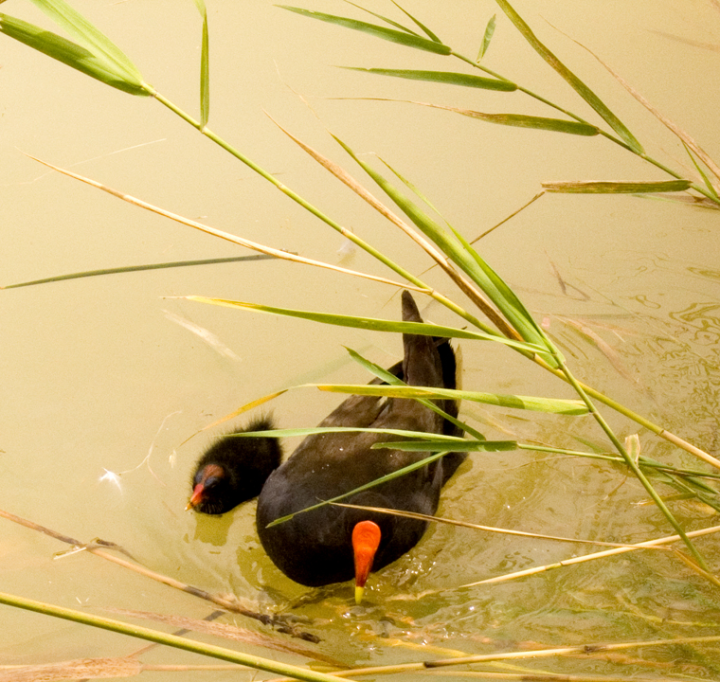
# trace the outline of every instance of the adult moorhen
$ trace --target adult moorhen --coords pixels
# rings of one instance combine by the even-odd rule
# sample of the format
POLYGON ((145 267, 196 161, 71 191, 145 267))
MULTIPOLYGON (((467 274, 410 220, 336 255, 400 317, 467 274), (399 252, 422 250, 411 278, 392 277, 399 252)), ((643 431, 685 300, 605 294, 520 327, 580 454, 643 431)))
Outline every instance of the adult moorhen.
MULTIPOLYGON (((275 520, 345 493, 427 457, 429 453, 371 448, 374 443, 401 439, 389 435, 364 432, 314 434, 305 439, 289 459, 270 475, 260 494, 257 510, 257 528, 262 545, 276 566, 292 580, 308 586, 319 586, 356 578, 356 602, 360 602, 367 575, 393 562, 417 544, 428 526, 425 521, 364 510, 328 505, 295 516, 290 520, 268 527, 275 520)), ((347 399, 322 422, 320 426, 387 428, 460 436, 463 430, 414 400, 365 396, 354 396, 347 399)), ((351 496, 342 501, 350 504, 388 508, 431 515, 436 512, 442 487, 466 457, 466 453, 452 453, 409 474, 351 496)), ((410 334, 403 334, 404 356, 401 367, 392 368, 408 385, 456 388, 456 360, 448 340, 410 334)), ((402 319, 407 322, 423 322, 410 292, 402 293, 402 319)), ((448 399, 436 402, 452 418, 458 415, 458 402, 448 399)))
MULTIPOLYGON (((330 505, 294 516, 290 520, 268 528, 272 521, 347 492, 427 457, 428 453, 370 448, 375 443, 400 439, 391 435, 357 432, 309 435, 282 466, 279 440, 269 436, 234 438, 232 434, 221 439, 198 462, 188 507, 207 514, 221 514, 260 493, 257 511, 257 528, 262 545, 276 566, 291 579, 309 587, 356 579, 356 601, 360 601, 367 576, 399 558, 417 544, 427 527, 426 521, 374 512, 330 505)), ((373 396, 352 396, 335 409, 319 426, 331 426, 399 429, 460 436, 463 430, 414 400, 390 398, 386 400, 373 396)), ((432 515, 437 509, 441 488, 466 457, 466 453, 452 453, 416 471, 345 499, 348 504, 389 508, 432 515)), ((388 370, 412 386, 456 388, 456 360, 448 340, 404 333, 404 360, 388 370)), ((423 322, 410 293, 402 292, 402 321, 423 322)), ((237 432, 273 430, 272 422, 266 417, 237 432)), ((456 400, 435 401, 442 410, 454 418, 459 414, 456 400)), ((370 383, 384 383, 377 378, 370 383)))

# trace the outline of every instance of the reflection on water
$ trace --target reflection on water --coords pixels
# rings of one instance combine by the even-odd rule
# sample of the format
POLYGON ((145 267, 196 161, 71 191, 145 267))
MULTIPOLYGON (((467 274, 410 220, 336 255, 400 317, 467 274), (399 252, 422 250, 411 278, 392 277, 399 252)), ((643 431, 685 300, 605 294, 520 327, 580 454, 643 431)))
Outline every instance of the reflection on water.
MULTIPOLYGON (((716 588, 668 552, 648 550, 562 568, 557 562, 598 549, 435 524, 414 551, 371 578, 362 607, 354 606, 349 584, 309 591, 279 574, 256 539, 253 501, 218 519, 184 512, 191 470, 206 441, 198 431, 248 402, 287 386, 321 380, 356 383, 368 380, 342 348, 349 345, 386 367, 400 356, 399 340, 387 336, 205 306, 179 298, 193 294, 375 317, 394 317, 395 301, 389 288, 275 261, 215 265, 65 281, 2 292, 1 507, 85 542, 97 537, 116 542, 158 573, 294 618, 322 641, 316 650, 347 665, 385 663, 551 646, 717 634, 720 611, 716 588), (546 571, 502 584, 464 586, 538 565, 546 571)), ((328 155, 339 154, 324 132, 329 127, 365 156, 374 150, 409 178, 470 239, 503 219, 549 179, 631 178, 648 173, 592 139, 497 127, 386 103, 329 100, 338 96, 387 96, 503 111, 509 101, 425 84, 381 82, 327 65, 397 66, 398 47, 310 22, 258 3, 219 3, 213 9, 213 126, 342 222, 417 273, 429 267, 426 259, 283 139, 262 112, 268 110, 302 138, 328 155)), ((4 39, 2 78, 11 96, 4 105, 0 173, 3 284, 67 273, 151 263, 238 257, 236 248, 184 229, 42 170, 16 151, 20 147, 68 167, 86 158, 83 173, 161 206, 277 248, 386 275, 261 181, 150 103, 109 91, 4 39)), ((718 341, 720 330, 715 212, 627 197, 545 197, 478 242, 484 257, 512 284, 555 339, 579 378, 713 454, 718 455, 718 341)), ((671 534, 671 529, 624 467, 599 461, 526 452, 473 454, 444 493, 440 514, 453 519, 574 538, 627 543, 671 534)), ((712 148, 718 97, 704 80, 718 65, 661 35, 678 30, 678 16, 643 0, 625 8, 620 25, 611 6, 568 3, 524 9, 549 43, 561 42, 588 80, 596 78, 612 93, 615 85, 547 26, 545 19, 607 57, 657 105, 712 148)), ((52 560, 65 544, 2 520, 0 562, 3 590, 75 608, 124 608, 203 619, 216 607, 82 552, 52 560)), ((196 101, 197 14, 163 3, 76 3, 129 49, 152 81, 191 108, 196 101), (152 27, 170 22, 176 43, 158 43, 152 27)), ((0 665, 131 654, 142 644, 7 608, 0 613, 0 665)), ((487 437, 604 453, 612 448, 592 420, 505 411, 473 404, 462 412, 487 437)), ((491 392, 570 397, 569 389, 506 349, 462 341, 465 388, 491 392)), ((566 658, 532 668, 577 674, 664 676, 671 673, 718 677, 702 650, 680 647, 566 658)), ((497 8, 416 1, 411 10, 477 51, 482 26, 497 8)), ((503 62, 560 98, 569 96, 501 19, 488 59, 503 62)), ((316 425, 341 399, 306 388, 288 392, 268 406, 284 427, 316 425)), ((639 433, 643 456, 691 468, 705 466, 623 417, 604 411, 620 438, 639 433)), ((654 143, 661 133, 619 97, 612 102, 627 123, 654 143)), ((689 530, 715 522, 696 506, 671 499, 671 509, 689 530)), ((718 26, 697 7, 679 25, 699 34, 718 26)), ((697 543, 717 573, 718 541, 711 536, 697 543)), ((179 654, 156 650, 142 657, 177 664, 179 654)), ((418 53, 407 67, 447 68, 418 53)), ((196 680, 196 672, 156 673, 157 679, 196 680)), ((448 312, 431 306, 433 322, 456 324, 448 312)), ((426 278, 446 294, 453 289, 433 270, 426 278)), ((671 156, 686 158, 674 139, 661 139, 671 156)), ((265 632, 236 614, 221 620, 265 632)), ((678 492, 654 476, 661 495, 678 492)), ((296 662, 305 658, 275 651, 270 655, 296 662)), ((268 656, 262 647, 230 643, 268 656)))

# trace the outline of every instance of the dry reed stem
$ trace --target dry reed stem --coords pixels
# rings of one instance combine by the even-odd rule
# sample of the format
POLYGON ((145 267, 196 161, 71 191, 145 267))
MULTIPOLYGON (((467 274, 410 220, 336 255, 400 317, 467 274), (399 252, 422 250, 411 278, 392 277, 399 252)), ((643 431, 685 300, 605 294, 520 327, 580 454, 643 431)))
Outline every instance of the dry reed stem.
POLYGON ((304 257, 257 243, 197 222, 158 207, 139 199, 106 186, 99 182, 56 166, 31 155, 26 156, 60 173, 108 193, 126 202, 148 211, 152 212, 203 232, 258 252, 273 256, 283 260, 309 265, 382 283, 389 284, 398 288, 410 289, 420 293, 428 293, 427 289, 393 281, 389 279, 355 271, 304 257))

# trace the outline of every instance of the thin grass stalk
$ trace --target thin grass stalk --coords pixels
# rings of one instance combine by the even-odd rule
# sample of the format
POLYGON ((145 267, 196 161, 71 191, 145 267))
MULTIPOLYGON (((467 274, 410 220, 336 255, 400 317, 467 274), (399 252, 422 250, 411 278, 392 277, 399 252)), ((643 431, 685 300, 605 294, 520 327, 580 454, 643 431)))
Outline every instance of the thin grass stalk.
POLYGON ((277 628, 281 632, 308 641, 315 642, 319 641, 316 637, 307 633, 296 631, 293 627, 277 616, 257 613, 241 606, 235 601, 184 583, 173 578, 155 572, 145 567, 110 553, 107 549, 113 549, 124 553, 129 556, 123 549, 111 543, 97 542, 86 544, 75 539, 0 509, 0 516, 19 525, 45 534, 73 547, 69 552, 85 551, 124 568, 171 587, 213 603, 228 611, 237 613, 277 628))
MULTIPOLYGON (((384 217, 400 229, 426 252, 443 270, 450 278, 500 330, 504 334, 510 338, 521 339, 512 327, 508 326, 499 314, 474 286, 453 267, 446 255, 436 248, 432 242, 404 221, 343 169, 290 133, 271 118, 282 132, 283 132, 315 160, 384 217)), ((471 320, 466 312, 459 312, 458 305, 434 291, 432 296, 446 307, 488 333, 494 334, 497 332, 476 319, 471 320)), ((354 153, 337 137, 333 135, 334 139, 355 159, 354 153)))
POLYGON ((250 159, 185 112, 157 92, 153 88, 150 94, 180 117, 222 148, 270 183, 296 203, 333 229, 347 238, 396 273, 420 289, 430 291, 428 287, 418 278, 408 271, 404 269, 352 232, 343 227, 282 183, 274 176, 260 167, 250 159))
POLYGON ((118 633, 190 652, 212 657, 256 669, 288 676, 309 682, 338 682, 336 676, 313 671, 213 645, 195 642, 173 635, 107 618, 94 615, 5 593, 0 593, 0 603, 85 625, 118 633))
POLYGON ((638 465, 626 450, 589 397, 576 380, 559 355, 555 357, 560 368, 566 376, 568 381, 585 403, 592 415, 628 465, 668 521, 680 536, 701 567, 707 572, 708 568, 706 562, 672 514, 638 465))
MULTIPOLYGON (((661 546, 683 540, 679 535, 674 535, 638 543, 633 547, 608 549, 600 552, 574 557, 556 562, 523 570, 470 583, 454 588, 449 588, 454 590, 471 588, 509 581, 539 574, 554 569, 570 566, 643 549, 654 546, 661 546)), ((688 537, 697 538, 720 532, 720 525, 688 532, 688 537)), ((443 592, 448 590, 437 590, 443 592)))
MULTIPOLYGON (((720 460, 663 428, 629 409, 597 390, 582 382, 576 380, 577 385, 581 387, 585 393, 652 432, 718 469, 720 469, 720 460)), ((535 355, 533 360, 542 367, 568 383, 568 379, 562 370, 554 368, 547 364, 542 357, 535 355)))
MULTIPOLYGON (((529 651, 511 652, 469 656, 433 660, 388 666, 377 666, 338 672, 336 676, 342 678, 416 672, 425 672, 453 666, 502 661, 517 661, 531 659, 573 655, 579 654, 590 658, 600 653, 648 647, 672 646, 703 643, 710 644, 720 641, 720 635, 615 643, 594 643, 529 651)), ((591 677, 562 675, 548 677, 549 680, 558 679, 565 681, 576 680, 595 679, 591 677)), ((527 681, 536 679, 534 674, 526 673, 519 678, 527 681)), ((269 680, 266 682, 286 682, 283 680, 269 680)), ((670 682, 671 678, 662 677, 665 681, 670 682)), ((491 678, 499 675, 493 671, 491 678)), ((474 675, 472 671, 463 674, 474 675)), ((643 678, 631 678, 639 680, 643 678)), ((607 678, 596 678, 602 680, 607 678)))

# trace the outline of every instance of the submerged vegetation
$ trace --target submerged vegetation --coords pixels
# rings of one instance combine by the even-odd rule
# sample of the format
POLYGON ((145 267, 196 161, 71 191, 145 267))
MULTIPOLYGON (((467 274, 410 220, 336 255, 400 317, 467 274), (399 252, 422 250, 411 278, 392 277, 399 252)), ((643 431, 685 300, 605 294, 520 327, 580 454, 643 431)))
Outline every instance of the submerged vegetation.
MULTIPOLYGON (((203 0, 195 0, 202 20, 202 39, 199 119, 185 112, 146 82, 138 69, 114 43, 62 0, 32 0, 70 39, 6 14, 0 14, 0 32, 127 94, 154 98, 314 216, 383 264, 389 272, 386 277, 355 271, 257 243, 176 214, 81 175, 42 161, 45 165, 132 204, 218 238, 287 261, 319 267, 427 295, 457 316, 457 326, 394 322, 389 320, 267 306, 258 303, 190 295, 188 300, 240 310, 301 318, 315 323, 386 332, 419 334, 498 343, 568 384, 577 396, 572 401, 545 397, 489 393, 478 390, 427 390, 406 386, 318 385, 324 391, 406 397, 425 401, 448 398, 534 412, 572 416, 587 415, 594 420, 608 449, 569 450, 515 439, 487 440, 468 417, 462 422, 468 437, 460 439, 419 433, 402 444, 403 448, 432 452, 470 452, 539 451, 559 457, 581 457, 623 466, 642 486, 658 511, 659 524, 668 529, 668 536, 632 544, 534 534, 565 542, 611 546, 598 552, 485 580, 482 584, 495 583, 613 555, 641 551, 672 555, 680 568, 691 568, 698 581, 707 581, 715 591, 720 585, 714 574, 717 564, 696 545, 695 538, 717 532, 720 526, 688 531, 667 504, 666 485, 680 495, 720 511, 720 461, 670 430, 578 379, 577 372, 507 282, 495 271, 461 229, 441 219, 424 193, 388 164, 382 172, 362 159, 347 140, 334 138, 350 158, 400 211, 400 215, 333 161, 286 130, 289 139, 421 248, 446 275, 453 293, 438 291, 423 275, 408 271, 384 247, 371 244, 298 194, 210 129, 210 45, 207 13, 203 0), (637 438, 622 439, 611 426, 612 414, 619 414, 700 460, 695 466, 679 467, 642 455, 637 438), (463 295, 473 304, 474 310, 462 305, 463 295)), ((422 102, 413 104, 441 109, 489 124, 522 127, 561 134, 602 138, 668 176, 663 180, 641 178, 634 182, 580 181, 545 183, 536 198, 546 192, 660 195, 713 209, 720 209, 720 168, 697 142, 657 112, 617 75, 619 82, 681 140, 695 173, 673 168, 647 154, 641 142, 582 79, 556 57, 507 1, 495 0, 504 15, 542 59, 561 76, 583 104, 589 106, 603 122, 596 124, 484 65, 496 28, 496 17, 488 19, 476 59, 462 55, 404 8, 402 22, 372 12, 373 23, 296 7, 283 8, 302 16, 366 34, 368 39, 388 40, 402 47, 460 61, 466 71, 350 67, 362 73, 506 93, 519 92, 551 110, 552 118, 513 113, 497 114, 422 102)), ((195 642, 5 594, 0 602, 182 648, 299 679, 326 680, 337 677, 195 642)), ((395 666, 385 672, 409 672, 442 666, 487 663, 491 661, 558 656, 557 648, 522 653, 463 657, 448 653, 440 660, 395 666)), ((652 641, 617 643, 616 648, 688 646, 720 642, 718 635, 691 638, 669 637, 652 641)), ((690 655, 702 675, 717 675, 717 665, 705 659, 705 649, 697 648, 690 655)), ((380 369, 353 350, 350 357, 369 372, 380 376, 380 369)), ((254 400, 232 416, 261 405, 279 395, 275 393, 254 400)), ((279 436, 307 435, 317 429, 278 431, 279 436)), ((588 648, 568 647, 562 655, 588 654, 588 648)), ((95 276, 108 272, 66 274, 63 278, 95 276)), ((280 631, 297 634, 293 626, 279 625, 280 631)), ((232 608, 227 601, 212 599, 223 608, 232 608)), ((3 287, 40 284, 45 280, 3 287)), ((178 267, 177 262, 153 267, 178 267)), ((524 667, 524 674, 541 674, 524 667)), ((193 593, 198 589, 175 584, 193 593)))

